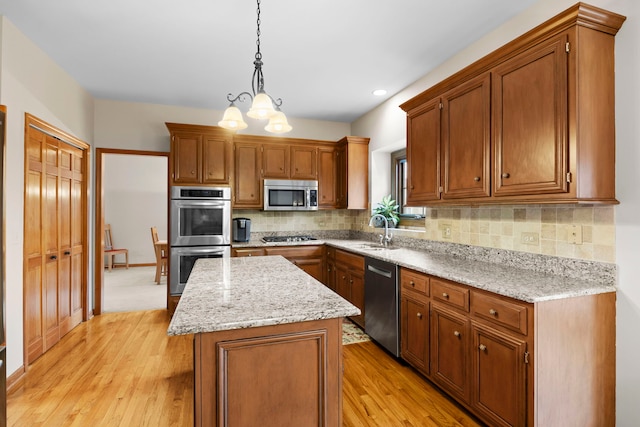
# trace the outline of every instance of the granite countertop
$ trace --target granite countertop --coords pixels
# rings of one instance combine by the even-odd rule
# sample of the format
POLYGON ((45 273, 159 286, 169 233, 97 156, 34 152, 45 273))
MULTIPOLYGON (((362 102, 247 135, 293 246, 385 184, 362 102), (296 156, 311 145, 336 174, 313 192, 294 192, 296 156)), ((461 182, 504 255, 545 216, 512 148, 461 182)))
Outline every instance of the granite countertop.
POLYGON ((208 259, 199 259, 195 264, 167 331, 168 335, 179 335, 255 327, 359 315, 360 310, 281 256, 266 256, 264 257, 248 257, 208 259))
MULTIPOLYGON (((421 272, 530 303, 610 292, 616 292, 615 277, 579 274, 577 276, 594 277, 592 281, 583 277, 577 277, 517 267, 518 262, 491 262, 474 260, 451 254, 394 245, 389 249, 370 249, 362 247, 375 245, 374 242, 363 240, 333 239, 300 242, 287 242, 275 244, 266 243, 256 240, 240 244, 233 243, 233 247, 260 247, 308 244, 325 244, 366 256, 386 261, 421 272)), ((548 262, 551 257, 545 257, 539 262, 548 262)), ((582 265, 577 265, 575 269, 580 269, 582 265)))

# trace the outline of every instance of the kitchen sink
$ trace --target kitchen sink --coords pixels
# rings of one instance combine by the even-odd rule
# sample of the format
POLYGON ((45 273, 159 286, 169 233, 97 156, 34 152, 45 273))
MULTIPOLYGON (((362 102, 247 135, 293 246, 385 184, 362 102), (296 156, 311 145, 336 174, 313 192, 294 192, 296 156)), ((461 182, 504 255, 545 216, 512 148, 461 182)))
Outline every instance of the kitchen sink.
POLYGON ((354 246, 355 249, 370 250, 374 251, 385 250, 389 250, 398 249, 398 247, 390 246, 385 247, 379 244, 361 244, 354 246))

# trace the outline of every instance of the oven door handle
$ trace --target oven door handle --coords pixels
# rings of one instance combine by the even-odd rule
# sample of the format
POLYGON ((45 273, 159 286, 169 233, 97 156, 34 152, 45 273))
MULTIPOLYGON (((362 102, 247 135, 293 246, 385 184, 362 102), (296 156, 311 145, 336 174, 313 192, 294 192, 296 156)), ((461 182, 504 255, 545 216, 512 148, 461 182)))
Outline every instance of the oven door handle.
POLYGON ((217 248, 213 248, 209 247, 205 248, 190 247, 186 248, 180 247, 176 247, 172 248, 177 255, 182 255, 187 254, 192 255, 215 254, 219 253, 223 254, 228 247, 228 246, 217 248))

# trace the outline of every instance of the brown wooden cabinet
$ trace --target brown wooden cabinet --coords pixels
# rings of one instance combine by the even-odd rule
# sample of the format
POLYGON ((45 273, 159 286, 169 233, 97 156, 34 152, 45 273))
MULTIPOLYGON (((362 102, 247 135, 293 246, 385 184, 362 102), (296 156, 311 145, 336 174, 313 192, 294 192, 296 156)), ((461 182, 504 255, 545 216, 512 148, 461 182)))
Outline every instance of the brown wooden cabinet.
POLYGON ((335 291, 361 310, 361 315, 351 317, 351 320, 363 328, 365 327, 364 286, 364 257, 356 254, 338 249, 336 249, 334 255, 335 267, 335 291))
POLYGON ((401 105, 407 113, 408 204, 412 205, 478 203, 617 203, 615 196, 614 61, 614 37, 624 21, 625 17, 581 3, 569 9, 495 51, 401 105))
POLYGON ((425 275, 403 268, 400 271, 400 303, 401 357, 406 360, 425 375, 429 375, 429 336, 430 332, 429 325, 429 278, 425 275))
POLYGON ((325 283, 325 267, 324 246, 318 245, 302 245, 298 246, 260 247, 261 248, 249 247, 232 248, 232 256, 237 257, 245 257, 271 255, 281 255, 320 282, 325 283))
POLYGON ((613 426, 615 422, 615 355, 613 350, 615 339, 615 293, 609 293, 528 303, 407 269, 401 267, 401 307, 400 311, 402 351, 401 357, 489 425, 504 426, 563 425, 594 425, 613 426), (425 334, 420 315, 428 308, 430 312, 430 330, 425 334), (428 347, 421 347, 427 335, 428 347))
POLYGON ((232 203, 234 208, 251 208, 260 209, 263 205, 262 193, 263 189, 261 177, 261 171, 262 155, 261 146, 257 144, 249 142, 235 142, 234 147, 235 168, 234 183, 234 190, 232 203))
POLYGON ((330 146, 318 146, 318 178, 319 190, 318 203, 320 209, 334 209, 338 207, 338 163, 337 159, 338 151, 336 147, 332 145, 330 146))
POLYGON ((337 173, 337 192, 336 190, 338 208, 349 209, 369 209, 368 185, 369 165, 369 154, 368 150, 369 138, 348 136, 338 141, 337 155, 336 159, 337 173))
POLYGON ((292 145, 290 148, 290 175, 291 179, 312 180, 318 180, 318 147, 305 145, 292 145))
POLYGON ((171 185, 229 185, 233 171, 231 134, 220 127, 170 123, 165 123, 170 132, 171 141, 170 160, 170 179, 171 185))
POLYGON ((431 306, 431 372, 433 381, 463 402, 469 402, 470 384, 470 356, 469 358, 470 332, 468 317, 435 302, 431 306))
POLYGON ((290 146, 283 144, 262 144, 261 148, 263 161, 263 178, 282 179, 289 179, 290 175, 289 169, 290 157, 290 146))
POLYGON ((320 245, 302 245, 291 247, 264 247, 265 255, 281 255, 319 281, 325 283, 325 266, 324 247, 320 245))

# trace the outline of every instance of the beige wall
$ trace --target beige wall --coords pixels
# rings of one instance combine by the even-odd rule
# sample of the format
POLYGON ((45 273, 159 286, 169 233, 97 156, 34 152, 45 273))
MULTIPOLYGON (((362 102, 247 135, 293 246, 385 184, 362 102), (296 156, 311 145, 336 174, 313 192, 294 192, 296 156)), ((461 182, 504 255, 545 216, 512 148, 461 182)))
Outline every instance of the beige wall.
POLYGON ((7 341, 7 373, 14 373, 23 363, 23 218, 24 146, 24 116, 27 112, 91 144, 93 137, 93 98, 25 36, 6 18, 2 17, 1 49, 0 102, 7 106, 7 128, 5 176, 6 180, 5 193, 6 255, 6 319, 7 341))
MULTIPOLYGON (((158 151, 169 151, 169 134, 164 122, 184 123, 215 126, 222 116, 222 111, 175 106, 115 101, 111 100, 97 99, 95 103, 95 144, 97 148, 113 148, 158 151)), ((350 134, 350 124, 344 123, 290 118, 290 124, 295 128, 285 137, 329 140, 336 140, 350 134)), ((268 134, 258 126, 259 121, 248 119, 249 127, 241 132, 245 134, 262 135, 268 134)))

